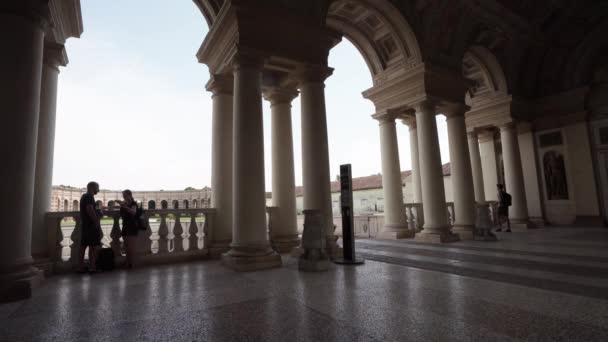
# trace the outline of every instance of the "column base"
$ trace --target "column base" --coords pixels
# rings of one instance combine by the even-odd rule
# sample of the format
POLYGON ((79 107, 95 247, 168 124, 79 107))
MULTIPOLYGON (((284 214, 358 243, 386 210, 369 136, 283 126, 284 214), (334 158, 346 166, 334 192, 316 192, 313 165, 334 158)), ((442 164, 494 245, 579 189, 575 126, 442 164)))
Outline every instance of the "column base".
POLYGON ((230 246, 231 240, 217 240, 219 241, 214 241, 209 244, 209 246, 204 246, 208 251, 209 258, 210 257, 216 259, 221 258, 222 254, 227 253, 231 248, 230 246))
POLYGON ((458 235, 451 232, 447 229, 443 231, 438 232, 430 231, 430 233, 427 229, 423 229, 423 230, 415 235, 415 241, 429 243, 446 243, 459 241, 460 239, 458 235))
POLYGON ((11 273, 0 273, 0 303, 3 303, 15 301, 31 298, 34 289, 40 285, 44 278, 43 271, 40 270, 34 267, 28 267, 22 270, 17 270, 11 273))
POLYGON ((271 245, 273 249, 277 252, 282 254, 285 253, 289 253, 296 247, 300 246, 300 240, 298 235, 290 235, 288 236, 277 236, 271 238, 271 245))
POLYGON ((236 271, 243 272, 273 268, 282 266, 282 260, 280 254, 269 248, 244 247, 240 246, 238 247, 232 246, 232 248, 229 252, 222 254, 221 261, 223 265, 236 271))
POLYGON ((412 238, 415 236, 415 232, 411 230, 407 229, 402 229, 398 230, 394 230, 388 231, 389 230, 384 230, 378 233, 376 236, 377 239, 383 239, 392 240, 401 239, 412 238))
POLYGON ((451 228, 452 233, 456 234, 459 236, 460 240, 473 240, 474 238, 474 226, 472 225, 455 225, 451 228))
POLYGON ((541 228, 545 227, 546 223, 543 217, 531 217, 530 216, 529 221, 533 224, 534 228, 541 228))
MULTIPOLYGON (((512 230, 519 231, 526 231, 531 228, 535 228, 534 224, 530 221, 527 219, 510 219, 510 225, 512 230)), ((507 223, 503 223, 503 227, 501 228, 505 229, 507 223)))

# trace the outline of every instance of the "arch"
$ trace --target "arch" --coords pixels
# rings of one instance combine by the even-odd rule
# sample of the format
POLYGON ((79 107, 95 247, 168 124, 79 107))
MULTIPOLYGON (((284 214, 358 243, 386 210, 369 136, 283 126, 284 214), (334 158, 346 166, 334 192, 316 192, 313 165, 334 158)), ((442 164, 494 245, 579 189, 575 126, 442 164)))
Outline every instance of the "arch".
POLYGON ((61 199, 59 198, 57 198, 57 204, 56 211, 61 211, 61 199))
POLYGON ((172 208, 175 209, 179 209, 179 201, 177 200, 173 200, 172 203, 172 208))
POLYGON ((189 209, 189 202, 188 200, 184 200, 183 203, 183 208, 185 209, 189 209))
POLYGON ((402 15, 400 11, 387 0, 337 0, 332 3, 329 9, 326 22, 327 26, 342 33, 359 50, 367 64, 375 83, 378 76, 388 69, 399 66, 406 67, 412 67, 422 62, 422 56, 418 42, 413 30, 402 15))
POLYGON ((63 211, 67 211, 65 212, 69 211, 69 203, 67 199, 65 199, 64 202, 63 211))
POLYGON ((204 17, 209 27, 211 27, 217 16, 225 0, 193 0, 196 5, 199 9, 204 17))
POLYGON ((78 211, 79 209, 79 201, 77 200, 73 200, 72 205, 72 210, 74 211, 78 211))
POLYGON ((96 202, 96 207, 100 208, 103 207, 103 201, 99 200, 97 201, 96 202))
POLYGON ((149 202, 148 200, 148 208, 149 210, 153 210, 156 209, 156 202, 154 200, 150 200, 149 202))
POLYGON ((115 205, 115 201, 114 200, 110 200, 108 203, 108 207, 113 207, 115 205))
POLYGON ((162 200, 161 203, 161 209, 168 209, 168 202, 166 200, 162 200))
POLYGON ((193 207, 193 208, 197 209, 198 207, 198 200, 196 199, 194 199, 192 203, 193 207))
POLYGON ((462 64, 462 71, 464 76, 475 83, 469 90, 467 94, 467 99, 485 95, 492 95, 501 94, 508 95, 509 93, 506 77, 500 64, 492 52, 483 46, 476 45, 469 48, 469 50, 464 54, 462 64))

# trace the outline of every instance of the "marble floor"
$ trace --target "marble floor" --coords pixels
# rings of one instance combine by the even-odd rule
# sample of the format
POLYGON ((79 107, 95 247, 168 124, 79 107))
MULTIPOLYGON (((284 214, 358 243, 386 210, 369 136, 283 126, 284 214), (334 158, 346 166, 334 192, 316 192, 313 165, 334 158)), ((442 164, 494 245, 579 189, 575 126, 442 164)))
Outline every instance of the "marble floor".
POLYGON ((30 300, 0 305, 0 341, 608 341, 608 228, 544 228, 521 233, 500 233, 498 242, 459 242, 441 246, 410 241, 362 240, 357 241, 358 254, 367 260, 363 266, 331 266, 330 271, 319 273, 299 273, 295 259, 284 256, 284 267, 251 273, 235 273, 223 267, 216 261, 178 264, 90 275, 68 275, 49 278, 30 300))

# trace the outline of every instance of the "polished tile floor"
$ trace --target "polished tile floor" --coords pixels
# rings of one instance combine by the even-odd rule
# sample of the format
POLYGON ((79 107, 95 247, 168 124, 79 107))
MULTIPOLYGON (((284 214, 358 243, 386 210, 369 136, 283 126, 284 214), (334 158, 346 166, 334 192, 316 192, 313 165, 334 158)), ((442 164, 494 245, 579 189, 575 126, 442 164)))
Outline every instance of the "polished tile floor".
POLYGON ((320 273, 298 272, 296 261, 286 256, 282 268, 251 273, 236 273, 224 268, 217 261, 171 265, 82 276, 77 275, 57 276, 46 281, 30 300, 0 305, 0 341, 608 341, 608 229, 574 228, 545 228, 522 233, 500 234, 501 241, 495 243, 461 242, 440 246, 410 241, 358 240, 358 253, 367 260, 365 265, 353 267, 333 265, 329 271, 320 273))

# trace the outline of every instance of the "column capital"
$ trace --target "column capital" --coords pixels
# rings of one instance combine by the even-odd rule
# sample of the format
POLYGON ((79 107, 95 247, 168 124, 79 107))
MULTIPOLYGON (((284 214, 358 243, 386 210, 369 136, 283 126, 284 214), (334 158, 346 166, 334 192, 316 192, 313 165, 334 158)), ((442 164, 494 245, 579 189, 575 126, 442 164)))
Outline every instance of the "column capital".
POLYGON ((462 117, 464 116, 466 112, 470 110, 470 107, 464 104, 447 104, 440 106, 440 108, 439 109, 443 115, 445 115, 448 120, 455 117, 462 117))
POLYGON ((479 142, 483 142, 492 140, 492 142, 495 138, 495 131, 491 129, 486 129, 488 130, 484 130, 477 132, 477 134, 479 142))
POLYGON ((234 88, 232 75, 220 75, 212 74, 208 82, 205 87, 207 91, 212 92, 213 96, 221 94, 229 95, 233 95, 233 88, 234 88))
POLYGON ((255 68, 261 69, 264 64, 264 57, 252 52, 246 51, 237 51, 233 57, 232 56, 231 65, 234 71, 244 67, 255 68))
POLYGON ((469 131, 467 132, 467 136, 469 139, 473 139, 478 140, 479 138, 478 134, 477 132, 473 130, 474 131, 469 131))
POLYGON ((65 47, 63 44, 52 43, 47 41, 44 45, 43 59, 43 63, 48 66, 50 66, 59 70, 60 66, 64 67, 68 64, 68 59, 65 47))
POLYGON ((426 99, 414 104, 411 106, 415 111, 415 113, 427 113, 432 111, 435 115, 437 114, 438 104, 439 106, 439 101, 434 100, 430 99, 426 99))
POLYGON ((505 131, 511 131, 515 129, 516 127, 516 126, 515 122, 508 122, 498 125, 498 126, 501 132, 505 131))
POLYGON ((282 104, 287 104, 291 105, 291 102, 300 94, 297 90, 292 88, 278 87, 270 87, 263 90, 263 96, 267 101, 271 102, 271 105, 282 104))
POLYGON ((300 84, 307 83, 323 83, 327 78, 333 74, 334 69, 327 66, 321 65, 304 65, 299 68, 291 74, 290 73, 290 78, 292 78, 300 84))
POLYGON ((387 111, 382 111, 371 115, 372 118, 379 121, 380 125, 381 125, 385 123, 394 123, 395 121, 403 116, 404 115, 400 113, 395 111, 389 111, 391 110, 387 111))
POLYGON ((417 125, 415 116, 415 112, 412 110, 408 113, 406 113, 406 116, 402 118, 401 122, 408 127, 410 131, 415 130, 417 129, 417 125))

